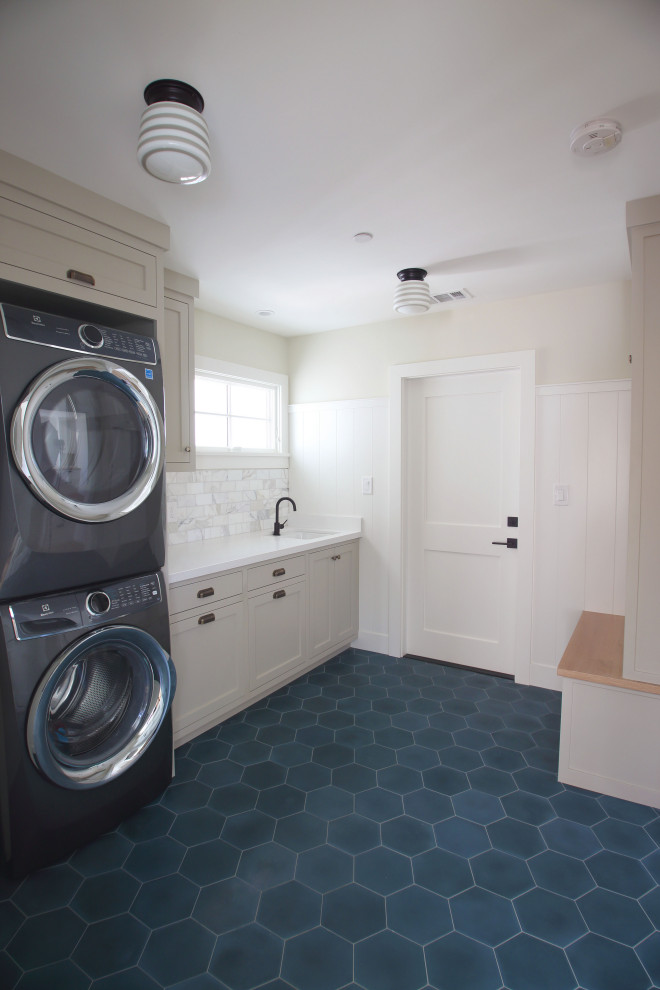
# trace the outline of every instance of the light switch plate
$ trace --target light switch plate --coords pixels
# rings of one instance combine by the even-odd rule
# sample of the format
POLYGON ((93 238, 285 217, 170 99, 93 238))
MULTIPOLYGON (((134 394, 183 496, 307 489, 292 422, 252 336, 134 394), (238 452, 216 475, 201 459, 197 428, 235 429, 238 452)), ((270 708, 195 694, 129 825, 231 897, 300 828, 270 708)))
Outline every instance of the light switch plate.
POLYGON ((362 477, 362 495, 371 495, 373 491, 373 478, 370 476, 362 477))
POLYGON ((565 506, 569 505, 569 486, 565 485, 556 485, 553 486, 553 503, 557 506, 565 506))

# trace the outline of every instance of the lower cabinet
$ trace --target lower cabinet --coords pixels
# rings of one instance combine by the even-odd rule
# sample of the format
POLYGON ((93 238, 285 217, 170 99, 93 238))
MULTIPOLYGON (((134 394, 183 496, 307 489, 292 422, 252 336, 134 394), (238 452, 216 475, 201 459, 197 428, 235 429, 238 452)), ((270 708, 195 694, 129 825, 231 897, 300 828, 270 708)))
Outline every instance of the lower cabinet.
POLYGON ((354 639, 358 633, 358 543, 353 543, 313 552, 308 555, 309 605, 309 650, 311 655, 322 653, 337 643, 354 639))
POLYGON ((177 688, 173 708, 175 746, 185 742, 347 647, 358 634, 358 541, 287 557, 264 564, 216 574, 171 588, 171 653, 177 672, 177 688), (208 605, 195 604, 207 597, 208 605))
POLYGON ((177 685, 173 706, 175 737, 192 737, 205 729, 210 719, 235 704, 248 690, 247 667, 245 663, 245 604, 241 602, 188 612, 181 617, 174 616, 171 625, 171 652, 177 672, 177 685))
POLYGON ((306 584, 303 580, 248 598, 248 663, 250 675, 250 689, 258 688, 274 680, 283 678, 289 670, 298 667, 306 658, 305 616, 306 612, 306 584))

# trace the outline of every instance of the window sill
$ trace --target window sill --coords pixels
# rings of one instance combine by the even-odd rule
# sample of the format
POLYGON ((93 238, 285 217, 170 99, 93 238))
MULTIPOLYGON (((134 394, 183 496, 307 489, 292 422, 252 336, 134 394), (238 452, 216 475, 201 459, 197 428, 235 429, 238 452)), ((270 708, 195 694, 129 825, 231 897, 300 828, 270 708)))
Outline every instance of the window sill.
POLYGON ((203 453, 199 447, 196 451, 196 466, 197 470, 231 468, 289 468, 289 455, 280 453, 203 453))

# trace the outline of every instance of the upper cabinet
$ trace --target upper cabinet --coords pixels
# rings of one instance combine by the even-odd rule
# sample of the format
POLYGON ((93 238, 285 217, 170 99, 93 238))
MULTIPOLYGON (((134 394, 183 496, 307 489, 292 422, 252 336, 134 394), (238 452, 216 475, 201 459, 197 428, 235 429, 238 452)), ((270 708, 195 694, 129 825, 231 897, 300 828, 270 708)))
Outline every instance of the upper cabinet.
POLYGON ((660 236, 660 195, 628 203, 627 219, 632 265, 632 420, 629 531, 624 648, 624 677, 660 685, 660 610, 657 605, 660 586, 660 408, 660 236))
POLYGON ((166 413, 166 463, 173 470, 194 470, 194 367, 193 304, 199 290, 198 280, 163 269, 163 255, 169 246, 169 227, 6 153, 0 151, 0 280, 153 319, 156 326, 163 365, 166 413))
POLYGON ((166 419, 166 463, 171 470, 195 470, 194 421, 194 298, 198 296, 199 286, 197 280, 166 270, 165 274, 164 317, 158 333, 164 376, 166 419))
POLYGON ((169 246, 169 228, 4 152, 0 152, 0 278, 45 290, 159 319, 162 313, 163 270, 162 255, 169 246))

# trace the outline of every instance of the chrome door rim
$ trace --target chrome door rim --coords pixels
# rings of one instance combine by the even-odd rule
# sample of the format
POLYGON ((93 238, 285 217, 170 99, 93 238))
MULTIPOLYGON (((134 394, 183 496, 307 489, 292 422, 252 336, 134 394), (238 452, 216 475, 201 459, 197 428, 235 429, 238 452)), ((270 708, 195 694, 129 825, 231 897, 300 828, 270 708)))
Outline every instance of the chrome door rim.
POLYGON ((32 383, 13 414, 11 430, 11 446, 16 465, 35 494, 48 505, 67 518, 85 522, 104 522, 119 518, 132 511, 144 501, 153 490, 162 472, 164 459, 164 427, 159 409, 148 391, 137 378, 123 367, 105 359, 88 357, 66 361, 46 370, 32 383), (77 377, 95 378, 119 388, 134 403, 150 437, 146 466, 137 480, 123 495, 109 501, 92 504, 85 503, 65 497, 47 481, 35 459, 30 440, 34 419, 45 397, 56 387, 77 377))
POLYGON ((135 627, 125 626, 108 626, 84 636, 58 655, 41 679, 30 705, 27 724, 27 745, 32 764, 54 783, 69 789, 84 789, 102 785, 121 775, 137 762, 148 747, 159 729, 170 706, 176 688, 176 674, 171 658, 150 634, 135 627), (97 645, 127 645, 143 654, 152 670, 153 686, 146 711, 136 732, 121 749, 107 758, 83 767, 70 766, 55 757, 48 739, 48 717, 53 691, 67 668, 97 645))

